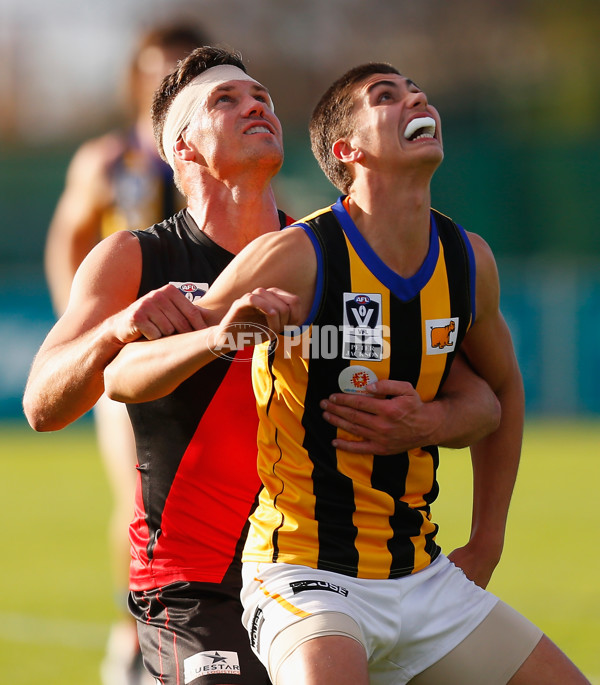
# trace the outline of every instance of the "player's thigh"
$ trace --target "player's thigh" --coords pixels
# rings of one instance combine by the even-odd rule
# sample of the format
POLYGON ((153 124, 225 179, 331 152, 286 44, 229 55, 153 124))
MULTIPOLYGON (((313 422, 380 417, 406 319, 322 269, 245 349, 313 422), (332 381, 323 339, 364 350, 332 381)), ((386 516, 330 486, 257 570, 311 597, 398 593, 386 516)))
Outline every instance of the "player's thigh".
POLYGON ((545 634, 538 644, 513 677, 509 680, 509 685, 590 685, 590 682, 569 659, 545 634))
POLYGON ((286 626, 273 638, 268 652, 269 670, 272 681, 278 685, 295 685, 298 681, 304 684, 336 681, 336 674, 341 682, 368 683, 368 662, 362 632, 358 624, 349 616, 343 613, 328 611, 307 616, 286 626))
POLYGON ((349 637, 340 635, 327 635, 305 641, 293 650, 281 664, 278 669, 275 685, 296 685, 300 682, 304 685, 316 685, 322 683, 352 683, 352 685, 369 685, 369 679, 365 649, 361 643, 349 637))
POLYGON ((203 685, 223 685, 229 683, 240 685, 267 685, 269 681, 265 669, 251 650, 247 633, 241 623, 241 604, 235 594, 211 589, 209 584, 175 583, 159 590, 131 593, 129 603, 131 612, 138 621, 138 634, 146 668, 162 685, 172 685, 194 681, 200 677, 203 685))
MULTIPOLYGON (((331 572, 283 563, 260 563, 248 562, 243 565, 243 587, 241 595, 244 607, 243 622, 249 634, 251 644, 268 671, 273 682, 292 682, 289 675, 284 681, 279 676, 280 667, 287 661, 285 672, 296 677, 301 663, 304 674, 309 665, 306 661, 306 651, 312 651, 310 661, 324 643, 319 641, 327 637, 340 638, 355 651, 366 674, 367 658, 364 637, 354 603, 355 592, 339 584, 342 577, 331 572)), ((344 583, 353 588, 358 581, 345 576, 344 583)))
POLYGON ((484 620, 458 645, 438 661, 411 680, 409 685, 480 685, 484 682, 488 685, 506 685, 521 666, 533 652, 542 637, 541 630, 509 606, 499 601, 484 620))

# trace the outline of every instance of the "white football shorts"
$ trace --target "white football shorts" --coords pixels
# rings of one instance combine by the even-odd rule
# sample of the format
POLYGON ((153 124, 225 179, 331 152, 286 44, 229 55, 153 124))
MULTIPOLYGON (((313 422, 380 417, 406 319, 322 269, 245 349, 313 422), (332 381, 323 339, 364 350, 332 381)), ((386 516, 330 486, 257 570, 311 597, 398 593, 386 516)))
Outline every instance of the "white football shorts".
POLYGON ((243 585, 241 597, 244 608, 242 621, 249 634, 252 646, 275 683, 280 663, 300 644, 319 635, 345 635, 362 643, 366 649, 371 685, 398 685, 404 683, 441 659, 458 645, 484 620, 499 601, 497 597, 473 583, 445 555, 440 555, 430 566, 414 574, 399 578, 379 580, 355 578, 336 573, 283 563, 264 563, 248 562, 243 565, 243 585))

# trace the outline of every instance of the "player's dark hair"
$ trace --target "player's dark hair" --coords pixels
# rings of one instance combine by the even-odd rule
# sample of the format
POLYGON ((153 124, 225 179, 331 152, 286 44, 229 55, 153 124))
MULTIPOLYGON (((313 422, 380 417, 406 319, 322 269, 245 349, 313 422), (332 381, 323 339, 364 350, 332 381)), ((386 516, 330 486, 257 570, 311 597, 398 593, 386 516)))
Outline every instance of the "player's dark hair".
POLYGON ((359 84, 372 74, 383 73, 400 74, 398 70, 390 64, 372 62, 352 68, 334 82, 323 95, 314 109, 310 120, 309 127, 312 151, 325 175, 342 193, 347 193, 353 181, 349 168, 334 156, 332 150, 333 144, 339 139, 351 135, 353 128, 354 91, 359 84))

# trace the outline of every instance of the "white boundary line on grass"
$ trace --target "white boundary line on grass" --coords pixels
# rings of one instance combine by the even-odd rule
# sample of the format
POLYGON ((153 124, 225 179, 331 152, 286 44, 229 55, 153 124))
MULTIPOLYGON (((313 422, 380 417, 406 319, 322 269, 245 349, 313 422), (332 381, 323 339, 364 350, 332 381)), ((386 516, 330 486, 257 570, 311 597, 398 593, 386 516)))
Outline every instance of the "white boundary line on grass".
POLYGON ((110 627, 108 623, 85 621, 63 618, 52 618, 16 613, 0 612, 0 642, 7 642, 68 647, 77 649, 102 650, 106 644, 110 627))

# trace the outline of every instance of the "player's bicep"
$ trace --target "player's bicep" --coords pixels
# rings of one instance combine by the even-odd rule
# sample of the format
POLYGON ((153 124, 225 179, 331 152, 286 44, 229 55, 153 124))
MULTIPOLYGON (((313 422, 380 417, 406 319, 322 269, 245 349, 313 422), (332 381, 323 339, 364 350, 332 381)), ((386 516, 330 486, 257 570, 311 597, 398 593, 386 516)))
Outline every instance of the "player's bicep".
POLYGON ((136 300, 140 285, 142 264, 141 249, 138 239, 130 233, 123 231, 114 234, 99 243, 85 258, 75 274, 68 306, 61 320, 65 320, 64 329, 74 336, 79 335, 120 311, 136 300))
POLYGON ((484 378, 494 390, 498 390, 515 371, 515 357, 511 335, 500 309, 500 285, 497 267, 492 251, 484 240, 476 234, 469 234, 475 255, 476 263, 476 319, 466 335, 462 350, 477 373, 484 378))
POLYGON ((310 310, 316 277, 317 263, 316 256, 310 240, 301 229, 288 229, 284 231, 267 234, 253 241, 242 250, 215 281, 201 302, 201 307, 213 311, 215 315, 222 316, 236 299, 259 288, 276 288, 300 297, 302 315, 310 310))
POLYGON ((474 324, 466 336, 461 349, 478 375, 482 377, 495 392, 503 386, 505 381, 514 373, 516 361, 511 335, 508 327, 499 309, 496 314, 474 324))

